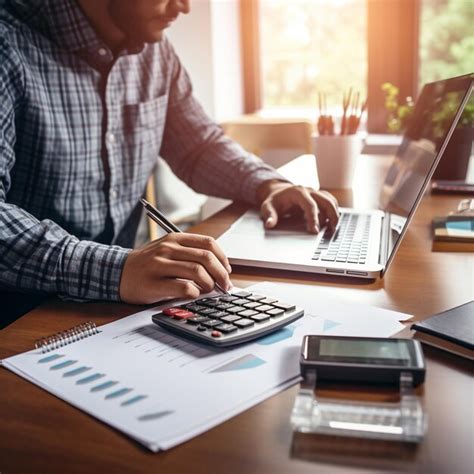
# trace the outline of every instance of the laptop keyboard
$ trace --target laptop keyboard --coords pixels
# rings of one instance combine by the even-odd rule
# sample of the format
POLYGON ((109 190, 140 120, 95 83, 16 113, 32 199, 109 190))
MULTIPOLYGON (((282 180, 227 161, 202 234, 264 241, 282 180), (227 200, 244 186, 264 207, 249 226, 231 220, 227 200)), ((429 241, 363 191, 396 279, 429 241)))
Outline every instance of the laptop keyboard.
POLYGON ((331 262, 361 264, 366 264, 371 216, 362 214, 342 214, 335 232, 332 236, 326 231, 316 250, 312 259, 323 262, 331 262))

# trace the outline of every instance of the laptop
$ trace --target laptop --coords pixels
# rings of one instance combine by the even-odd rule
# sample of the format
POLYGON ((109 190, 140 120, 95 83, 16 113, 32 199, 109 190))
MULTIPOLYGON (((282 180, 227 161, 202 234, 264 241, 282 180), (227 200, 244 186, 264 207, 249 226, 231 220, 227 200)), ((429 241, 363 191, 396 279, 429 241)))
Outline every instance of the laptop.
POLYGON ((462 112, 471 95, 474 81, 474 73, 426 84, 417 100, 412 118, 398 150, 380 188, 378 209, 360 210, 340 207, 341 217, 335 232, 331 236, 325 228, 317 235, 306 234, 300 226, 284 225, 272 230, 265 230, 257 210, 248 211, 217 241, 230 260, 231 264, 317 273, 321 273, 371 279, 384 276, 390 265, 434 171, 444 151, 462 112))

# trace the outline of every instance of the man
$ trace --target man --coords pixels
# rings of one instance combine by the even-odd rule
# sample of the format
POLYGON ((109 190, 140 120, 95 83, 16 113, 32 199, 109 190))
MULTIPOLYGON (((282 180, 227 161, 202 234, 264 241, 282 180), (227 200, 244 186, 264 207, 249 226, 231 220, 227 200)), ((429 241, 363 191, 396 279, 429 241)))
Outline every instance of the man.
POLYGON ((190 234, 172 234, 136 250, 131 250, 141 211, 139 202, 158 155, 162 156, 177 175, 197 191, 221 197, 245 201, 260 206, 265 225, 270 228, 276 225, 279 216, 296 208, 304 212, 308 231, 318 233, 321 224, 334 227, 338 218, 337 204, 330 194, 288 184, 277 172, 224 136, 220 128, 209 119, 193 96, 189 78, 163 32, 181 14, 190 12, 189 0, 0 0, 0 288, 49 294, 79 301, 97 299, 138 303, 151 303, 165 297, 196 297, 214 287, 215 282, 229 289, 231 268, 226 257, 212 238, 190 234))

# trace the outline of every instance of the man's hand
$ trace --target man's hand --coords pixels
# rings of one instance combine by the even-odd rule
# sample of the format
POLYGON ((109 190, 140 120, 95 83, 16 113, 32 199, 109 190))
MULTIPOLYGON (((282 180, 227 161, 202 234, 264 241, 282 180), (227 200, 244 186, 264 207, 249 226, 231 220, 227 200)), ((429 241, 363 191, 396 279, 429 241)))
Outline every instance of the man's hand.
POLYGON ((231 286, 229 275, 231 269, 228 260, 213 238, 190 233, 173 233, 165 236, 131 252, 126 259, 121 279, 119 292, 122 301, 135 304, 149 304, 166 297, 193 299, 199 297, 200 293, 210 292, 214 287, 216 282, 227 291, 231 286))
POLYGON ((339 215, 337 200, 329 193, 325 191, 317 191, 311 188, 301 186, 297 186, 281 181, 270 180, 261 184, 257 191, 257 198, 259 202, 262 219, 266 228, 270 229, 276 226, 279 218, 296 210, 302 211, 304 215, 308 232, 313 233, 318 233, 322 227, 328 226, 329 230, 333 231, 338 223, 339 215))

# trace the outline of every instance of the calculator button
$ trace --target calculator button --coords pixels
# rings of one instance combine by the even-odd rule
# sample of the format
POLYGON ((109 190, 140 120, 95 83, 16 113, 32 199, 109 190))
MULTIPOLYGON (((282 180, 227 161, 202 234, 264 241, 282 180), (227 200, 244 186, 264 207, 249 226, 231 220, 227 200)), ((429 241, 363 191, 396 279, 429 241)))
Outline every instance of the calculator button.
POLYGON ((203 323, 201 324, 204 326, 208 328, 212 328, 221 324, 221 321, 217 320, 210 320, 203 323))
POLYGON ((238 292, 232 293, 232 296, 236 296, 242 298, 246 298, 252 295, 251 294, 251 293, 245 291, 242 291, 238 292))
POLYGON ((210 315, 218 311, 214 310, 216 309, 211 308, 208 308, 198 311, 199 314, 205 316, 210 315))
POLYGON ((219 331, 215 330, 211 332, 212 337, 213 337, 217 338, 222 336, 222 333, 219 331))
POLYGON ((260 313, 258 314, 253 316, 250 318, 256 322, 262 322, 270 319, 270 315, 264 313, 260 313))
POLYGON ((252 316, 258 314, 258 311, 256 311, 249 309, 247 309, 237 314, 241 317, 243 317, 247 318, 252 316))
POLYGON ((191 318, 196 316, 195 313, 194 313, 190 311, 182 310, 174 313, 173 316, 175 319, 186 319, 191 318))
POLYGON ((266 313, 272 316, 279 316, 284 314, 285 313, 283 309, 276 308, 266 311, 266 313))
POLYGON ((233 324, 240 328, 244 328, 252 326, 256 323, 255 322, 249 319, 247 319, 243 318, 239 320, 234 322, 233 324))
POLYGON ((197 304, 201 304, 205 305, 209 302, 211 302, 214 300, 211 298, 205 298, 197 300, 196 301, 197 304))
POLYGON ((238 313, 245 311, 245 308, 244 308, 240 306, 234 306, 231 308, 229 308, 226 310, 227 312, 235 314, 238 313))
POLYGON ((222 324, 220 325, 215 327, 215 329, 220 331, 224 333, 229 333, 237 330, 237 326, 236 326, 232 324, 222 324))
POLYGON ((215 312, 207 315, 207 316, 214 319, 220 319, 224 317, 229 315, 230 314, 225 311, 217 311, 215 312))
POLYGON ((206 322, 210 319, 209 318, 202 316, 197 316, 195 317, 191 317, 186 320, 187 324, 196 325, 206 322))
POLYGON ((273 306, 267 305, 262 305, 255 308, 255 309, 261 312, 265 312, 274 308, 273 306))
POLYGON ((205 303, 201 303, 208 307, 212 308, 215 307, 220 304, 220 301, 217 299, 213 299, 205 303))
POLYGON ((228 323, 232 323, 240 319, 241 319, 239 314, 239 316, 235 315, 228 315, 221 318, 220 319, 220 320, 228 323))
POLYGON ((249 299, 247 300, 255 301, 259 301, 266 298, 265 296, 261 295, 251 295, 245 298, 249 299))
POLYGON ((245 308, 254 309, 256 307, 261 305, 261 303, 259 302, 250 302, 243 305, 245 308))
POLYGON ((235 305, 243 305, 247 303, 248 303, 250 302, 246 299, 241 299, 243 298, 235 300, 232 303, 235 305))
POLYGON ((222 311, 217 309, 213 309, 212 312, 207 313, 206 316, 215 319, 223 316, 222 312, 223 313, 226 313, 222 311))
POLYGON ((207 330, 208 329, 204 326, 198 326, 197 329, 198 331, 203 332, 207 330))
POLYGON ((239 297, 238 296, 234 296, 230 295, 232 296, 223 296, 219 298, 220 302, 225 303, 229 303, 235 300, 239 299, 239 297))
POLYGON ((294 310, 296 306, 291 304, 288 304, 280 302, 277 302, 273 303, 273 306, 277 308, 282 309, 285 311, 287 311, 294 310))
POLYGON ((231 307, 233 307, 234 306, 230 303, 221 303, 215 307, 221 310, 226 310, 231 307))
POLYGON ((272 304, 278 300, 271 298, 266 297, 268 298, 266 298, 262 300, 260 300, 260 303, 263 304, 272 304))
POLYGON ((178 312, 183 311, 183 309, 178 307, 170 307, 172 308, 167 308, 163 310, 163 313, 164 315, 173 317, 176 313, 180 313, 178 312))
POLYGON ((193 312, 198 312, 201 310, 207 309, 205 308, 207 307, 200 305, 195 304, 193 303, 189 303, 191 304, 184 305, 183 308, 193 312))

